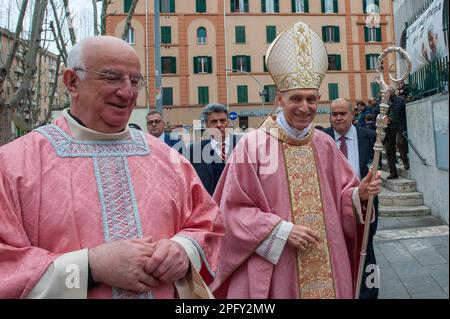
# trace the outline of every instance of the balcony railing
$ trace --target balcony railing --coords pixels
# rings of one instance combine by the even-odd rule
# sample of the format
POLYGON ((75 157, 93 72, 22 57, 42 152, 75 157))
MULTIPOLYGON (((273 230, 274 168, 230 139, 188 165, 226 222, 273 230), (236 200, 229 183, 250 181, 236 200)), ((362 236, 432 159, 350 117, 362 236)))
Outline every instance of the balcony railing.
POLYGON ((449 56, 436 60, 431 63, 426 65, 409 76, 410 99, 415 100, 440 93, 448 92, 449 78, 449 56))

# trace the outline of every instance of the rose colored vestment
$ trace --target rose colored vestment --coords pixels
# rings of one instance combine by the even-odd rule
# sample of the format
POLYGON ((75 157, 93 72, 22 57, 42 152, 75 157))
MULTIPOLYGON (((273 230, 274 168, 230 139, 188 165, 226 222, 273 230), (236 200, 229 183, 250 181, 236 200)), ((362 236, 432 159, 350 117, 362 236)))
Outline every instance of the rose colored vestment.
MULTIPOLYGON (((0 148, 0 298, 23 298, 27 296, 55 258, 65 253, 99 245, 107 241, 152 236, 152 240, 169 239, 175 235, 185 237, 197 247, 202 260, 202 265, 212 276, 216 267, 220 245, 220 238, 223 233, 223 222, 217 206, 205 190, 191 165, 179 154, 157 139, 140 131, 131 129, 131 139, 111 141, 81 141, 72 139, 66 119, 60 118, 53 125, 42 127, 0 148), (178 160, 182 164, 173 164, 171 158, 178 160)), ((114 290, 120 295, 121 290, 101 285, 88 292, 88 298, 111 298, 114 290)), ((174 298, 173 284, 163 284, 150 290, 153 298, 174 298)))
MULTIPOLYGON (((211 289, 217 298, 302 298, 299 295, 297 250, 286 243, 276 266, 253 252, 270 234, 281 220, 293 222, 290 196, 283 149, 286 145, 264 131, 259 129, 244 136, 236 147, 231 158, 227 164, 214 194, 214 198, 220 205, 221 210, 224 214, 226 226, 226 233, 223 239, 217 275, 211 289)), ((322 201, 324 223, 325 227, 334 288, 334 298, 353 298, 353 278, 356 266, 356 222, 352 202, 352 193, 359 183, 350 166, 337 149, 334 141, 319 130, 313 130, 312 139, 305 144, 312 147, 320 186, 319 197, 322 201)), ((302 167, 298 167, 298 174, 302 174, 302 167)), ((309 195, 303 192, 299 197, 309 195)))

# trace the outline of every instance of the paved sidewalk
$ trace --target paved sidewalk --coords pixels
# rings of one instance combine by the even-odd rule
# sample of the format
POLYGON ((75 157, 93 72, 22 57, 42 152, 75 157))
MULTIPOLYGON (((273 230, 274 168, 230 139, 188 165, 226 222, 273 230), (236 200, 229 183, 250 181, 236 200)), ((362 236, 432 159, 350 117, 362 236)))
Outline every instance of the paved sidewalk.
POLYGON ((375 252, 380 272, 380 288, 379 299, 449 299, 449 227, 432 216, 422 217, 404 217, 400 218, 380 217, 379 226, 374 242, 375 252))

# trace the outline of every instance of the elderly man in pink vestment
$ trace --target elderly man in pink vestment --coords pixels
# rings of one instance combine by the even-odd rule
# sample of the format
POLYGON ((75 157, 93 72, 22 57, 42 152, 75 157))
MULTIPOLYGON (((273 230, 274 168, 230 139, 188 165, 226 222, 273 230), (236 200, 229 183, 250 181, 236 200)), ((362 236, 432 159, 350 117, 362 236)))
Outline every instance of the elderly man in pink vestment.
POLYGON ((258 130, 249 133, 240 140, 226 166, 213 197, 219 204, 225 218, 226 232, 222 245, 217 275, 211 287, 217 298, 353 298, 354 294, 357 253, 358 248, 357 225, 362 223, 369 194, 378 194, 381 189, 380 173, 372 180, 371 172, 359 183, 352 169, 331 138, 312 126, 320 97, 319 89, 328 67, 327 52, 319 36, 307 25, 299 21, 280 34, 270 46, 266 55, 266 64, 277 86, 276 100, 282 110, 275 115, 269 116, 258 130))
POLYGON ((139 60, 133 48, 120 39, 108 35, 83 39, 73 47, 68 57, 68 66, 64 72, 64 83, 71 97, 71 108, 64 110, 62 117, 0 148, 0 298, 212 298, 206 284, 212 280, 217 263, 221 237, 224 231, 222 217, 214 200, 209 196, 191 165, 179 154, 153 136, 128 127, 128 121, 143 83, 139 60))

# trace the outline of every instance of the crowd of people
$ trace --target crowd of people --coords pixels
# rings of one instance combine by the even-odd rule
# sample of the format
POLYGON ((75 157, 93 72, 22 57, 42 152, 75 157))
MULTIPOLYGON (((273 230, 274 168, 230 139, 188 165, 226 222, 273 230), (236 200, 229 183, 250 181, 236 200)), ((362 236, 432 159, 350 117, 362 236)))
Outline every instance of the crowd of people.
MULTIPOLYGON (((266 64, 277 88, 276 101, 280 111, 267 117, 260 127, 238 139, 228 134, 228 109, 221 104, 211 103, 204 108, 202 114, 207 130, 205 139, 177 151, 173 142, 164 132, 163 114, 156 112, 147 114, 147 133, 128 123, 140 89, 144 86, 140 62, 133 48, 123 40, 109 36, 97 36, 80 40, 70 51, 63 77, 71 102, 61 117, 0 148, 0 298, 302 298, 355 298, 357 273, 368 199, 381 192, 381 174, 367 169, 373 158, 374 132, 352 125, 351 102, 342 98, 333 102, 330 120, 332 126, 327 133, 312 126, 321 96, 319 90, 328 68, 328 57, 322 39, 306 24, 299 20, 279 35, 266 53, 266 64), (299 68, 296 54, 302 54, 303 67, 299 68)), ((366 260, 360 298, 376 298, 379 286, 369 238, 368 256, 366 260)), ((392 127, 401 118, 395 115, 401 104, 390 116, 392 127)), ((371 234, 376 229, 376 205, 372 222, 371 234)), ((402 132, 403 127, 398 124, 395 132, 402 132)))

